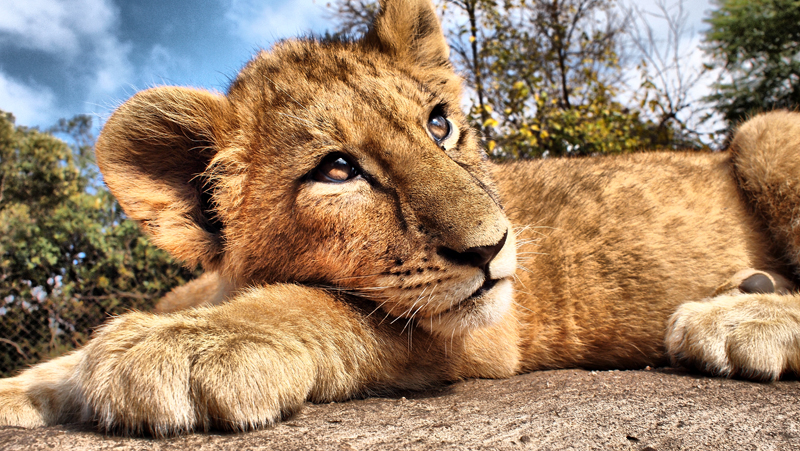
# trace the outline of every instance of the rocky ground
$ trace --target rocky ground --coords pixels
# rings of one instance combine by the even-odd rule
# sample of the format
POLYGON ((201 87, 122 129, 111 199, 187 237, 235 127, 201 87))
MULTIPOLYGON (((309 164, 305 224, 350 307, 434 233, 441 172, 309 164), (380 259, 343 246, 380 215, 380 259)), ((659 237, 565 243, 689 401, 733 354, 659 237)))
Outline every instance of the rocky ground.
POLYGON ((301 413, 274 428, 242 434, 197 434, 162 440, 106 436, 77 425, 28 430, 0 426, 0 450, 231 450, 274 449, 392 450, 409 449, 530 449, 553 450, 569 449, 654 450, 800 450, 800 381, 794 380, 771 383, 761 383, 705 377, 677 370, 660 370, 593 372, 580 370, 563 370, 532 373, 505 380, 471 380, 434 390, 388 398, 375 398, 323 405, 307 405, 301 413))

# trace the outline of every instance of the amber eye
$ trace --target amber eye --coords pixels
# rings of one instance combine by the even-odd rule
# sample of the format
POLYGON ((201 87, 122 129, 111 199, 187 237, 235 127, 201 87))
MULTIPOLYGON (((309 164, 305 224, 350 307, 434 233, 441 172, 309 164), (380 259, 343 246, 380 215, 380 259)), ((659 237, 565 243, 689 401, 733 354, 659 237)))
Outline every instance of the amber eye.
POLYGON ((349 161, 348 157, 337 153, 326 156, 319 166, 313 171, 312 178, 316 181, 327 183, 342 183, 354 178, 360 174, 355 166, 349 161))
POLYGON ((437 143, 440 144, 451 135, 451 125, 448 119, 445 117, 441 107, 436 107, 430 115, 428 122, 428 131, 437 143))

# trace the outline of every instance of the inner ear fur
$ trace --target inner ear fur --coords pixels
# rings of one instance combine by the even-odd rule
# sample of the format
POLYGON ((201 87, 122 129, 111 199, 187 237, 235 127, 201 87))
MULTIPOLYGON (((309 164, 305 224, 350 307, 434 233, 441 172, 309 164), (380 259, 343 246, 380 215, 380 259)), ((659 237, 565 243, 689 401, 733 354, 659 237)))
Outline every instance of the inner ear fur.
POLYGON ((223 141, 231 119, 228 102, 225 97, 205 91, 187 88, 162 87, 141 91, 117 109, 104 126, 96 144, 96 158, 105 182, 124 210, 128 217, 139 222, 155 244, 191 266, 201 265, 208 270, 216 269, 223 254, 222 227, 212 208, 213 188, 206 175, 210 163, 223 141))
POLYGON ((427 67, 434 67, 449 66, 449 47, 442 32, 441 26, 433 5, 430 0, 380 0, 380 10, 371 28, 363 40, 364 45, 374 48, 398 58, 409 58, 418 64, 427 67))

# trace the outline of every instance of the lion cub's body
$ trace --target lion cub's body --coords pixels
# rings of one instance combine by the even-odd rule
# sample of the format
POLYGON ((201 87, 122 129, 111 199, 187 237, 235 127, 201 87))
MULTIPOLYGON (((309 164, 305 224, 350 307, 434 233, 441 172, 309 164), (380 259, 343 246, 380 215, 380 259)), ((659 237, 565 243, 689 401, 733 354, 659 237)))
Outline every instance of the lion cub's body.
POLYGON ((520 264, 517 302, 525 307, 518 312, 529 330, 522 334, 526 369, 555 368, 568 366, 632 368, 665 363, 663 336, 667 321, 681 303, 712 296, 716 288, 742 268, 779 269, 760 224, 748 213, 733 177, 729 154, 649 153, 606 158, 531 161, 499 168, 495 171, 511 221, 524 226, 518 238, 523 244, 518 251, 520 264))
POLYGON ((191 264, 200 264, 209 272, 200 280, 167 296, 164 310, 207 305, 166 314, 133 312, 108 321, 84 348, 0 382, 0 425, 34 426, 69 421, 95 421, 101 429, 162 435, 213 428, 244 430, 272 424, 307 401, 331 401, 400 388, 416 388, 467 377, 506 377, 524 371, 560 367, 632 368, 674 361, 717 374, 769 379, 800 370, 800 298, 792 291, 800 256, 800 115, 783 112, 757 117, 741 127, 729 154, 646 153, 616 157, 490 164, 460 108, 461 81, 453 72, 435 12, 427 0, 385 0, 371 32, 358 41, 287 41, 259 55, 244 68, 224 96, 185 88, 156 88, 138 93, 111 116, 97 143, 97 160, 108 186, 130 217, 140 222, 156 244, 191 264))

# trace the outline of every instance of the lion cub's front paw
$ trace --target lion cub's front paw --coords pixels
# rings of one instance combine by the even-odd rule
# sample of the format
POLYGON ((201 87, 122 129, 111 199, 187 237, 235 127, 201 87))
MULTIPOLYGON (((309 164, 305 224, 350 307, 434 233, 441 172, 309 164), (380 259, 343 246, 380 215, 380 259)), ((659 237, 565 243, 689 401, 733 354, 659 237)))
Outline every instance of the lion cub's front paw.
POLYGON ((800 299, 797 295, 752 294, 748 295, 721 296, 704 301, 685 303, 673 314, 668 325, 665 342, 668 353, 673 362, 695 367, 703 371, 724 376, 736 375, 756 380, 773 380, 788 372, 798 373, 800 369, 800 299))
POLYGON ((163 318, 137 313, 131 313, 117 318, 103 326, 97 334, 84 349, 85 356, 78 366, 77 375, 84 406, 84 415, 98 424, 103 430, 139 434, 147 432, 157 435, 169 435, 193 429, 197 420, 189 389, 189 361, 181 343, 164 331, 163 318))
POLYGON ((283 416, 298 408, 308 395, 310 377, 303 378, 304 365, 296 364, 287 369, 280 354, 258 337, 222 330, 202 319, 187 314, 183 316, 160 316, 131 312, 106 324, 85 349, 85 357, 78 368, 82 398, 85 404, 85 415, 95 421, 102 429, 130 434, 148 433, 157 436, 169 436, 191 431, 215 428, 229 430, 247 430, 273 424, 283 416))
POLYGON ((15 426, 31 428, 46 425, 41 412, 35 407, 27 393, 24 382, 18 378, 10 378, 6 379, 0 379, 0 426, 15 426))

